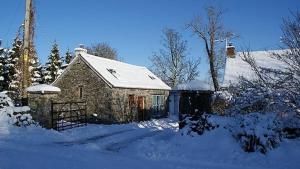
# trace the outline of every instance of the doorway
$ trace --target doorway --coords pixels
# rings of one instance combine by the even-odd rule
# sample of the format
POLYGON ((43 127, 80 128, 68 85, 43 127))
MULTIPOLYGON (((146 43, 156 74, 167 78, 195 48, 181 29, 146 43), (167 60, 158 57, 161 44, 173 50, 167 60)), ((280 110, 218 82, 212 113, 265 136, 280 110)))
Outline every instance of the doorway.
POLYGON ((146 119, 145 114, 145 97, 143 96, 138 96, 138 119, 136 120, 140 121, 144 121, 146 119))

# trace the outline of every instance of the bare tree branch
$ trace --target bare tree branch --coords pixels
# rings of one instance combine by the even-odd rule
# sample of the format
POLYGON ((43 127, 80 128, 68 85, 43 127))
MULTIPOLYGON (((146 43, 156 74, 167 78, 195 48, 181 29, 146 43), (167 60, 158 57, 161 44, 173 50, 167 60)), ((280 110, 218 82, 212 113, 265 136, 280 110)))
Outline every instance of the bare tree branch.
POLYGON ((165 82, 170 86, 173 87, 181 83, 193 80, 198 74, 198 70, 199 60, 191 61, 193 60, 187 60, 186 56, 187 46, 187 42, 183 40, 179 33, 172 29, 164 29, 163 32, 163 49, 160 50, 159 53, 155 53, 150 59, 152 63, 152 71, 165 82))
POLYGON ((94 44, 89 47, 87 47, 87 52, 90 54, 101 57, 110 59, 114 60, 118 60, 117 53, 117 52, 114 48, 110 47, 107 43, 96 43, 98 44, 94 44))
POLYGON ((216 40, 220 40, 231 37, 232 33, 225 30, 223 26, 222 19, 223 11, 216 8, 212 6, 206 8, 207 22, 208 23, 201 22, 201 21, 199 16, 195 17, 194 20, 187 24, 187 28, 189 29, 196 35, 201 39, 203 40, 205 47, 206 52, 209 60, 210 69, 210 73, 212 78, 214 87, 216 91, 219 90, 218 71, 218 66, 216 66, 216 46, 215 44, 216 40))

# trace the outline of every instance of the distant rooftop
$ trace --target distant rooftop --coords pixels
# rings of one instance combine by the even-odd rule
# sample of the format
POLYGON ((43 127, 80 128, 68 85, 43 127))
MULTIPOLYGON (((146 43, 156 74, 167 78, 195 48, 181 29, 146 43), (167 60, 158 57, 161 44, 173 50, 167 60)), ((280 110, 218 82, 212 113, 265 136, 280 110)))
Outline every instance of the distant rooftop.
MULTIPOLYGON (((234 58, 227 58, 226 63, 224 79, 223 85, 221 86, 226 87, 232 84, 234 85, 239 83, 239 80, 241 76, 249 80, 252 80, 257 78, 254 71, 251 68, 249 64, 242 60, 241 55, 242 57, 242 52, 238 52, 234 58)), ((285 51, 283 50, 271 50, 269 51, 252 51, 251 54, 255 61, 258 66, 266 68, 279 69, 283 69, 285 68, 285 64, 278 60, 272 57, 271 57, 273 53, 282 53, 285 51)))

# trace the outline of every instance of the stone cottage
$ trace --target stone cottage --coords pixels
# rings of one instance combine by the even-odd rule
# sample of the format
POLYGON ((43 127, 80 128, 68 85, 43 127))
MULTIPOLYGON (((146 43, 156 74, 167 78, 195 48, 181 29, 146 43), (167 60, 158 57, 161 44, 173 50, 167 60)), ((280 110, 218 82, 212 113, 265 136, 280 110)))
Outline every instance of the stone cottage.
POLYGON ((61 92, 58 98, 60 102, 73 101, 86 101, 89 120, 93 122, 106 123, 123 123, 133 121, 147 120, 151 118, 157 118, 166 116, 168 112, 166 103, 169 93, 170 87, 168 86, 150 71, 147 68, 91 55, 87 53, 86 49, 80 48, 76 48, 75 51, 76 56, 66 69, 52 84, 60 88, 61 92))

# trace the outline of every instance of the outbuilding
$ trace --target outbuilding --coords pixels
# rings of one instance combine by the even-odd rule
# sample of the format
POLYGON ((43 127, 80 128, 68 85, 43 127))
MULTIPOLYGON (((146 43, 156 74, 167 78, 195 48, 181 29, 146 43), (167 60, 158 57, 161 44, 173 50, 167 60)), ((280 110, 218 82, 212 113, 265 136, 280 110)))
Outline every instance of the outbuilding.
POLYGON ((193 80, 193 81, 186 83, 180 84, 173 88, 174 89, 170 92, 169 101, 169 106, 170 114, 175 117, 180 117, 185 114, 194 115, 199 114, 204 112, 209 113, 213 112, 212 111, 212 98, 214 91, 213 85, 207 81, 197 80, 193 80))

